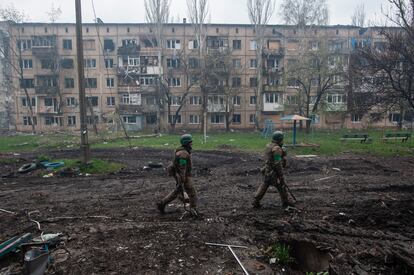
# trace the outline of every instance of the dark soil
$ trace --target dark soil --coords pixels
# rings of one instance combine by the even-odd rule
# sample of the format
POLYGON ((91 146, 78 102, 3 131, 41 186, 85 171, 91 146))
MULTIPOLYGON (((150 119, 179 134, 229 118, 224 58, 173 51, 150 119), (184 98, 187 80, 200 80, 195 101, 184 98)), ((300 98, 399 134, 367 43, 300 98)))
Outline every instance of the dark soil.
MULTIPOLYGON (((244 274, 227 247, 206 246, 206 242, 248 246, 245 248, 233 248, 251 274, 304 274, 308 272, 329 271, 329 274, 414 274, 414 157, 391 157, 384 158, 348 154, 331 157, 301 158, 290 157, 286 180, 297 200, 297 210, 283 211, 275 187, 270 187, 262 203, 263 207, 257 210, 250 207, 254 192, 263 179, 258 169, 262 165, 261 156, 231 151, 193 151, 194 182, 199 198, 199 209, 203 217, 196 220, 185 214, 182 202, 176 201, 167 207, 167 214, 161 215, 155 207, 155 202, 174 188, 174 181, 161 169, 143 170, 151 162, 168 163, 173 150, 139 149, 93 150, 94 157, 120 162, 127 166, 124 170, 115 174, 91 176, 43 178, 38 171, 23 175, 14 173, 21 165, 35 158, 35 154, 0 154, 0 208, 16 212, 16 216, 0 211, 0 241, 28 232, 36 236, 40 234, 35 223, 28 220, 27 212, 39 210, 30 216, 39 222, 44 233, 63 233, 62 243, 50 249, 53 260, 46 274, 244 274), (265 251, 276 243, 289 245, 291 256, 296 259, 288 266, 283 266, 277 262, 273 265, 265 251)), ((21 253, 0 259, 0 270, 22 271, 21 253)), ((77 158, 77 151, 55 151, 46 154, 54 158, 77 158)))

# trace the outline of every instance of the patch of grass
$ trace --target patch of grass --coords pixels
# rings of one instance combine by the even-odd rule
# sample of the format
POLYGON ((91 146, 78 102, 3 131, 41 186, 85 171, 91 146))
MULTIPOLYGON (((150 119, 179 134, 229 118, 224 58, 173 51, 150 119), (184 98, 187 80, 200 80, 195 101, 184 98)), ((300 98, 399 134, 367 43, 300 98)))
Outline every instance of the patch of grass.
MULTIPOLYGON (((309 148, 297 147, 289 149, 289 155, 302 154, 331 155, 335 155, 343 153, 368 154, 380 156, 393 156, 397 155, 404 156, 414 154, 414 136, 404 143, 397 141, 382 142, 380 138, 388 131, 382 130, 367 129, 358 131, 357 130, 313 130, 308 135, 303 131, 298 130, 297 137, 297 143, 306 143, 319 144, 320 148, 309 148), (340 142, 341 135, 352 132, 353 133, 360 132, 368 133, 374 142, 367 144, 362 144, 357 141, 340 142)), ((199 133, 193 133, 193 147, 195 151, 200 150, 235 150, 262 153, 267 143, 270 142, 271 137, 263 138, 259 132, 249 132, 234 132, 230 133, 216 132, 209 132, 206 143, 204 143, 203 136, 199 133)), ((50 149, 79 149, 79 137, 76 135, 50 134, 52 135, 21 135, 6 137, 0 137, 0 152, 20 152, 50 149)), ((139 138, 132 138, 128 141, 121 133, 100 132, 98 136, 93 133, 89 132, 89 140, 92 150, 98 148, 114 148, 145 147, 160 148, 171 150, 179 146, 180 134, 163 134, 157 137, 143 136, 139 138)), ((292 130, 285 130, 285 144, 292 144, 292 130)), ((142 133, 130 133, 131 136, 138 135, 142 135, 142 133)))
POLYGON ((267 253, 268 254, 270 258, 276 258, 278 263, 283 266, 287 266, 294 262, 294 258, 292 258, 290 254, 291 252, 291 247, 288 245, 278 243, 268 248, 267 253))

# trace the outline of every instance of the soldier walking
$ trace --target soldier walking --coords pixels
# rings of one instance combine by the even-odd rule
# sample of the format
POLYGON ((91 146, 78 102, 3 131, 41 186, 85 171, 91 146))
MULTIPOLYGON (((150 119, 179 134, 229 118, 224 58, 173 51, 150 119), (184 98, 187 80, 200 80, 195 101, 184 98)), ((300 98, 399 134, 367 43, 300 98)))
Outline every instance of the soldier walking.
POLYGON ((165 213, 165 207, 171 202, 178 197, 180 199, 184 201, 185 197, 185 193, 188 195, 190 207, 189 212, 194 216, 198 217, 197 204, 197 199, 196 192, 192 183, 191 176, 192 163, 191 159, 192 143, 192 137, 189 133, 181 136, 180 141, 181 146, 175 150, 175 156, 172 164, 168 169, 169 175, 174 177, 176 181, 175 189, 160 201, 157 204, 157 208, 161 213, 165 213))
POLYGON ((287 188, 283 174, 283 170, 286 166, 286 152, 283 148, 283 142, 284 136, 283 132, 279 131, 275 131, 272 136, 272 142, 266 145, 264 160, 265 158, 265 165, 261 170, 264 175, 264 182, 261 184, 256 192, 253 203, 252 204, 254 208, 260 208, 261 206, 260 202, 267 190, 270 185, 274 185, 277 189, 280 196, 283 209, 293 205, 288 199, 287 188))

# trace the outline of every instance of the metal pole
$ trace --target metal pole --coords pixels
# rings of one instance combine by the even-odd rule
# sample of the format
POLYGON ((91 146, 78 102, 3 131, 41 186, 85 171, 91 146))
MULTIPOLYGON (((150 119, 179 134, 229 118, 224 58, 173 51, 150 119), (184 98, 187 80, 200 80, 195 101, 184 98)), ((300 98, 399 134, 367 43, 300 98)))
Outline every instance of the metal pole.
POLYGON ((239 264, 240 266, 243 270, 246 275, 249 275, 248 271, 245 268, 238 257, 237 256, 230 245, 228 247, 231 252, 239 264))
POLYGON ((248 271, 245 268, 238 257, 237 256, 233 250, 232 247, 241 248, 249 248, 245 246, 231 245, 226 244, 212 243, 207 243, 207 242, 204 244, 215 246, 228 247, 231 252, 238 263, 243 270, 245 274, 245 275, 249 275, 248 271))
POLYGON ((75 0, 76 16, 76 34, 77 56, 78 82, 79 90, 79 96, 80 118, 81 144, 81 159, 83 164, 87 164, 89 162, 90 154, 88 139, 88 131, 86 121, 86 102, 85 93, 84 70, 84 60, 83 49, 82 26, 81 0, 75 0))
POLYGON ((294 120, 293 127, 293 146, 297 145, 296 144, 296 120, 294 120))

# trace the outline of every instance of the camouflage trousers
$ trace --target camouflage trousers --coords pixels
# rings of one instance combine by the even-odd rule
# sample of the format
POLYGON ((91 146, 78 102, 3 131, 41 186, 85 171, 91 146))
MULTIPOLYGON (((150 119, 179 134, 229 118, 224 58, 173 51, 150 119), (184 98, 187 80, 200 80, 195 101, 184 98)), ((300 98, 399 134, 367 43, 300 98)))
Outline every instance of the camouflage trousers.
POLYGON ((255 194, 254 201, 258 204, 264 196, 266 192, 270 185, 272 185, 276 187, 280 196, 283 205, 284 204, 288 203, 288 198, 287 189, 285 181, 283 174, 281 175, 275 171, 265 171, 264 174, 264 182, 260 185, 255 194))
POLYGON ((191 177, 187 177, 186 181, 184 183, 180 184, 179 184, 177 175, 174 177, 176 180, 176 185, 174 190, 172 191, 165 197, 161 200, 161 204, 165 206, 177 198, 178 198, 183 201, 185 201, 185 194, 187 194, 189 199, 190 207, 190 208, 195 209, 196 209, 197 205, 197 197, 195 189, 192 183, 191 177))

